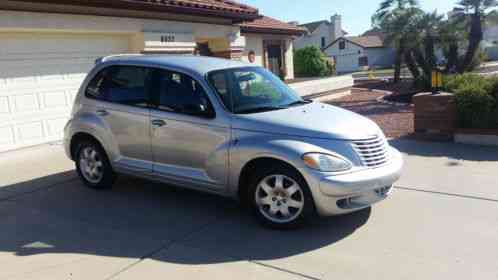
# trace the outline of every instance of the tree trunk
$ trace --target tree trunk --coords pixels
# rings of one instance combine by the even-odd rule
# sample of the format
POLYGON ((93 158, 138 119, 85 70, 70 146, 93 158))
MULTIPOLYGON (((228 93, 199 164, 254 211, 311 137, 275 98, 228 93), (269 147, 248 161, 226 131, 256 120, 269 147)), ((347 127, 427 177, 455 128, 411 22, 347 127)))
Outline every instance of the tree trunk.
POLYGON ((426 60, 428 65, 431 69, 431 71, 435 69, 437 65, 437 59, 435 55, 435 47, 434 38, 431 36, 433 35, 429 35, 425 38, 424 43, 426 60))
POLYGON ((456 70, 458 63, 458 46, 456 42, 451 42, 449 48, 447 58, 446 56, 447 60, 446 72, 450 73, 454 73, 457 69, 456 70))
POLYGON ((431 66, 428 62, 428 61, 422 52, 422 51, 416 48, 414 48, 413 51, 414 56, 417 62, 423 70, 424 78, 427 78, 432 76, 432 72, 433 70, 431 66))
POLYGON ((413 55, 412 51, 411 50, 405 52, 404 57, 406 63, 411 73, 415 80, 417 80, 420 76, 420 71, 414 58, 413 55))
POLYGON ((481 14, 477 6, 474 13, 471 18, 471 28, 469 36, 469 45, 466 53, 462 62, 459 67, 458 71, 461 73, 471 70, 470 68, 479 48, 480 44, 483 39, 482 23, 481 18, 481 14))
POLYGON ((404 49, 402 44, 401 43, 396 52, 395 65, 394 79, 394 83, 399 83, 401 80, 401 67, 403 60, 404 49))

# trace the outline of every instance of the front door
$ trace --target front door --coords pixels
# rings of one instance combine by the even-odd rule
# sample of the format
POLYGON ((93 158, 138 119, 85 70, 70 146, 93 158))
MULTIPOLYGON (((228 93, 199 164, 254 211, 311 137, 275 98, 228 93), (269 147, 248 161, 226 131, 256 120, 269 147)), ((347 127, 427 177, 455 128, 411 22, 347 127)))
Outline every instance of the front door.
POLYGON ((283 67, 282 60, 282 53, 281 46, 279 45, 268 45, 267 49, 268 55, 268 66, 269 70, 279 77, 282 77, 282 65, 283 67))
POLYGON ((228 152, 227 146, 230 140, 230 129, 229 125, 213 115, 211 103, 202 86, 188 75, 166 70, 156 70, 153 76, 153 98, 154 108, 151 112, 151 127, 153 156, 154 160, 153 171, 159 176, 174 182, 190 184, 185 187, 204 187, 216 190, 225 186, 227 178, 228 152))
POLYGON ((111 66, 101 71, 90 83, 86 91, 86 96, 91 99, 96 99, 95 113, 110 130, 109 135, 108 144, 112 149, 115 154, 113 159, 116 167, 121 168, 127 171, 148 173, 152 173, 152 154, 150 142, 150 114, 148 92, 146 85, 151 70, 143 67, 129 66, 111 66))

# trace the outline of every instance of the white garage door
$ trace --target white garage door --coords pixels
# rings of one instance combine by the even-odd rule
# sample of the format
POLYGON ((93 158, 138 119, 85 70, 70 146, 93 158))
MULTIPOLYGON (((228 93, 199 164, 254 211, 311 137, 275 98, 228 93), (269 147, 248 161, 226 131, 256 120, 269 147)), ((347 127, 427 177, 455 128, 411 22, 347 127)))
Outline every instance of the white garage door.
POLYGON ((31 33, 0 33, 0 152, 61 139, 63 127, 69 116, 75 95, 86 74, 94 64, 95 58, 115 53, 123 53, 128 51, 129 45, 128 37, 124 36, 96 35, 83 35, 31 33))

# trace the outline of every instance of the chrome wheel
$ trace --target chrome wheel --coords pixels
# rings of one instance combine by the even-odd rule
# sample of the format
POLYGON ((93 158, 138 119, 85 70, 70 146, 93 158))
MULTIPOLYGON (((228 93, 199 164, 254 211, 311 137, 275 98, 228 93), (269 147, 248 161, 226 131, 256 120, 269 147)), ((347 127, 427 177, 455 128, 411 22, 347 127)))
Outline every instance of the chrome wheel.
POLYGON ((257 186, 255 197, 256 204, 260 212, 264 217, 273 222, 282 224, 291 222, 299 217, 304 208, 304 194, 300 185, 293 179, 284 175, 272 175, 263 179, 257 186))
POLYGON ((98 184, 102 180, 104 173, 103 167, 104 165, 102 157, 96 149, 92 147, 84 147, 80 152, 80 159, 79 163, 81 173, 85 179, 94 184, 98 184))

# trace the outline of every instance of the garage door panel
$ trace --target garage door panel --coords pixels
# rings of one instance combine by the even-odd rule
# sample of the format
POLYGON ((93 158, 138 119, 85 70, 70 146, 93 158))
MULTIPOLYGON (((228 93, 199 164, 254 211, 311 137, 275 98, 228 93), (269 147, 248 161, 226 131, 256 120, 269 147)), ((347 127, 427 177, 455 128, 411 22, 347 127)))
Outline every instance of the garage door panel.
POLYGON ((51 137, 55 137, 58 138, 63 136, 63 130, 65 125, 69 118, 63 117, 62 118, 58 118, 49 120, 46 121, 47 135, 47 136, 51 137))
POLYGON ((43 105, 44 109, 65 108, 69 106, 68 99, 66 92, 67 91, 55 91, 53 92, 49 92, 41 93, 43 102, 43 105))
POLYGON ((5 127, 0 127, 0 151, 2 151, 1 148, 2 146, 6 147, 9 147, 14 144, 14 134, 13 127, 11 126, 3 126, 5 127))
POLYGON ((32 112, 40 110, 40 107, 37 94, 33 93, 33 94, 14 95, 12 99, 13 99, 13 105, 14 113, 19 112, 23 113, 32 112))
POLYGON ((9 104, 9 100, 7 96, 0 96, 0 119, 2 116, 6 116, 7 114, 11 113, 9 104))
POLYGON ((0 151, 12 149, 61 139, 63 128, 68 118, 77 92, 88 71, 93 67, 97 58, 107 55, 127 52, 130 43, 127 36, 98 35, 40 34, 14 34, 0 33, 0 40, 2 44, 0 51, 0 151))
POLYGON ((17 140, 22 143, 26 143, 37 142, 43 139, 45 135, 43 125, 43 121, 38 121, 34 122, 31 122, 19 124, 17 126, 17 140))

